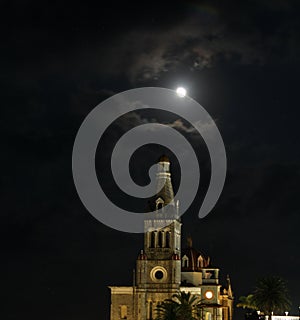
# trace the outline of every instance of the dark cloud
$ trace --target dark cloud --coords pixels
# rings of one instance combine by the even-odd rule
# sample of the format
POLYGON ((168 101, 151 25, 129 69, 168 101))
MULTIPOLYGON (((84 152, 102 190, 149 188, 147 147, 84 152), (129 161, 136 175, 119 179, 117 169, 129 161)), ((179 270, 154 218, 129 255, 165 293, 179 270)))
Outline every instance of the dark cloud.
POLYGON ((197 11, 192 13, 170 26, 163 27, 159 32, 155 32, 150 28, 144 28, 124 33, 109 46, 110 65, 103 66, 107 73, 114 76, 121 70, 125 72, 130 81, 134 85, 152 80, 157 80, 165 73, 183 69, 187 71, 200 71, 206 68, 216 67, 220 63, 228 61, 243 65, 263 65, 271 62, 275 64, 289 63, 298 59, 295 53, 299 50, 296 42, 298 19, 293 14, 294 6, 277 2, 272 6, 263 3, 261 11, 257 10, 255 4, 250 5, 247 14, 253 19, 257 19, 257 25, 253 24, 245 30, 237 28, 233 31, 228 20, 240 15, 240 19, 244 19, 246 14, 244 6, 237 6, 236 11, 229 14, 224 7, 208 19, 204 19, 197 11), (259 27, 266 19, 273 29, 269 31, 259 27), (280 19, 279 14, 289 15, 289 20, 280 19))
MULTIPOLYGON (((109 312, 109 295, 106 285, 130 285, 136 255, 142 247, 142 235, 122 234, 103 225, 90 216, 79 200, 72 179, 71 160, 73 143, 78 129, 85 116, 100 102, 121 91, 141 86, 157 86, 173 88, 179 81, 187 84, 189 93, 206 108, 219 127, 227 150, 228 170, 225 188, 214 210, 203 221, 196 218, 209 182, 210 158, 202 140, 192 126, 176 115, 151 111, 129 113, 116 121, 107 132, 97 153, 97 164, 104 174, 101 181, 117 202, 132 208, 144 208, 145 203, 136 203, 119 192, 109 172, 111 150, 120 136, 134 126, 157 121, 175 128, 189 140, 199 156, 202 179, 197 197, 189 210, 183 217, 183 234, 192 233, 195 246, 212 256, 213 263, 220 266, 223 276, 230 272, 236 297, 249 292, 257 277, 267 272, 280 274, 289 281, 295 314, 299 298, 298 286, 299 254, 299 215, 298 192, 300 154, 298 144, 299 110, 298 106, 299 54, 299 1, 246 0, 242 1, 175 1, 171 4, 150 2, 137 6, 128 2, 92 5, 89 1, 79 3, 6 1, 3 6, 3 42, 0 79, 2 88, 1 129, 3 136, 1 190, 1 238, 4 248, 2 257, 5 274, 2 293, 5 304, 2 312, 8 320, 23 317, 54 319, 107 319, 109 312)), ((147 146, 134 153, 131 165, 133 180, 141 184, 147 182, 147 171, 162 152, 170 152, 158 146, 147 146)), ((178 162, 170 151, 175 188, 180 183, 178 162)))

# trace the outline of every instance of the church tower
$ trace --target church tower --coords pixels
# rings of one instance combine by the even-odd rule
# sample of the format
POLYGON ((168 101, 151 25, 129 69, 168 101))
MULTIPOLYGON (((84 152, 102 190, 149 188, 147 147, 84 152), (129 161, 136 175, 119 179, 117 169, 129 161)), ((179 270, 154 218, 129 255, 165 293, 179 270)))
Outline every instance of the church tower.
POLYGON ((166 156, 162 156, 159 160, 157 165, 156 182, 156 194, 149 203, 150 210, 149 219, 145 218, 144 225, 144 246, 137 258, 133 287, 110 287, 111 291, 111 320, 125 319, 132 320, 151 320, 156 318, 155 312, 156 306, 166 299, 171 299, 174 294, 179 292, 181 280, 181 262, 180 257, 181 247, 181 223, 178 218, 179 208, 179 201, 175 202, 170 170, 170 161, 166 156))
POLYGON ((179 201, 175 202, 170 170, 170 161, 165 155, 159 159, 157 166, 156 181, 157 185, 156 194, 149 203, 150 213, 145 215, 144 226, 144 245, 137 258, 133 286, 110 286, 111 294, 111 320, 125 319, 130 320, 156 320, 156 307, 165 300, 170 299, 181 291, 188 292, 197 297, 201 303, 199 320, 232 320, 233 298, 229 276, 227 288, 223 287, 219 284, 219 269, 212 266, 209 257, 193 248, 191 238, 188 239, 187 247, 181 250, 181 223, 179 217, 179 201))
POLYGON ((157 305, 174 294, 179 290, 181 279, 180 247, 181 243, 181 223, 178 219, 178 201, 176 205, 174 198, 174 194, 171 179, 169 159, 165 156, 159 158, 157 176, 157 193, 150 203, 150 208, 155 216, 144 222, 145 229, 144 238, 144 247, 139 256, 136 265, 136 293, 138 294, 137 319, 145 319, 149 320, 155 318, 155 309, 157 305), (141 307, 146 305, 146 308, 141 307))

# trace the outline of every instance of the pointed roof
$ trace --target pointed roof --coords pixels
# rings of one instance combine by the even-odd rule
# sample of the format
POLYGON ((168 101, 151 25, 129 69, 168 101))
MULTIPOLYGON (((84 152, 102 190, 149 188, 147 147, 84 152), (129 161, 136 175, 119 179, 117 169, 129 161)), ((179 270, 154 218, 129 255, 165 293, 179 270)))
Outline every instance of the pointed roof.
POLYGON ((228 296, 229 298, 233 298, 232 288, 231 287, 231 283, 229 275, 227 275, 228 290, 227 288, 228 296))
POLYGON ((190 272, 199 271, 203 268, 204 268, 208 267, 210 262, 210 258, 205 256, 197 250, 196 249, 192 247, 192 237, 188 235, 187 240, 187 247, 182 250, 182 258, 186 256, 188 260, 188 264, 186 266, 182 265, 182 271, 185 272, 190 272))
POLYGON ((163 206, 170 204, 175 207, 174 197, 174 193, 171 179, 170 166, 170 159, 165 155, 163 155, 159 158, 157 166, 156 183, 156 195, 151 199, 149 203, 151 211, 155 211, 160 203, 163 206))

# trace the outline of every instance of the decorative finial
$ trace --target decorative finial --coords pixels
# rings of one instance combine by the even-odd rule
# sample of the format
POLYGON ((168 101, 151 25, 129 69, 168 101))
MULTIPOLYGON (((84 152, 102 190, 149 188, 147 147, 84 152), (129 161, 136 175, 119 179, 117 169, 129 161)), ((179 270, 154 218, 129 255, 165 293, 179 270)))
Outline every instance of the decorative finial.
POLYGON ((192 246, 192 237, 189 235, 187 238, 187 245, 190 249, 192 246))
POLYGON ((165 155, 163 155, 159 158, 159 162, 170 162, 169 158, 164 154, 165 155))
POLYGON ((233 295, 232 291, 230 278, 228 274, 227 275, 228 291, 227 289, 228 293, 228 295, 231 299, 233 296, 233 295))

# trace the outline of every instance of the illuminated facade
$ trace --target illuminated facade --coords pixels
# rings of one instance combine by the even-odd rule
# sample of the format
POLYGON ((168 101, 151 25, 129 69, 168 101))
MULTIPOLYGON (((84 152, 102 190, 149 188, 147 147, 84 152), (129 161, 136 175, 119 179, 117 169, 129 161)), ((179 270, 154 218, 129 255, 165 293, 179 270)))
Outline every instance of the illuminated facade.
POLYGON ((120 287, 110 285, 111 295, 111 320, 127 319, 132 320, 150 320, 155 319, 157 305, 166 299, 170 299, 176 293, 180 291, 190 292, 198 297, 201 302, 201 320, 232 320, 233 297, 229 278, 228 276, 226 289, 219 284, 219 269, 210 266, 210 258, 205 256, 192 247, 192 240, 189 238, 187 247, 181 250, 181 223, 178 217, 179 203, 175 202, 169 167, 170 163, 167 157, 163 156, 158 162, 157 181, 157 194, 151 202, 151 211, 155 211, 155 219, 145 220, 144 246, 137 258, 136 265, 135 281, 132 286, 120 287), (164 208, 169 203, 168 219, 168 226, 162 227, 161 223, 165 221, 164 208))

